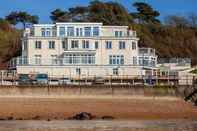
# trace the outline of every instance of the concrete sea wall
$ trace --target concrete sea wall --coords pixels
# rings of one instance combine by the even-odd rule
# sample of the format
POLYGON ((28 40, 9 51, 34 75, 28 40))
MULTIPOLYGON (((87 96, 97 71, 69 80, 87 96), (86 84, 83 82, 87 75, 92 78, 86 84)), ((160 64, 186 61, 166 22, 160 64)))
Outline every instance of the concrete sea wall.
POLYGON ((49 96, 61 96, 84 95, 89 96, 87 95, 94 96, 100 95, 107 96, 155 96, 159 97, 160 96, 164 96, 181 97, 183 93, 185 87, 141 87, 135 86, 137 87, 123 86, 108 86, 104 85, 88 86, 84 86, 74 85, 72 86, 45 86, 0 86, 0 96, 49 96))

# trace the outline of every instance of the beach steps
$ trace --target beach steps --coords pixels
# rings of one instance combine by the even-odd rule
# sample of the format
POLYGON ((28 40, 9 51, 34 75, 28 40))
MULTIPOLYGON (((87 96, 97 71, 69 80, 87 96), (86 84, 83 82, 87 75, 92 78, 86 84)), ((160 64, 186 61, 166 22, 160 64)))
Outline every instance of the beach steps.
POLYGON ((197 86, 191 86, 193 87, 189 87, 185 89, 184 93, 185 99, 184 97, 185 101, 191 101, 196 107, 197 105, 197 86))

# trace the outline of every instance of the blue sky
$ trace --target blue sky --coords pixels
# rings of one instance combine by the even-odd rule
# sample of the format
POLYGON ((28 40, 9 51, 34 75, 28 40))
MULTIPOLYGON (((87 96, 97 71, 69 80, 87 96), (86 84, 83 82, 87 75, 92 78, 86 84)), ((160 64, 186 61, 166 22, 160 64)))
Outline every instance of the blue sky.
MULTIPOLYGON (((4 17, 12 11, 20 11, 18 10, 26 11, 31 14, 38 15, 40 19, 40 23, 50 23, 51 21, 49 17, 50 16, 50 12, 57 8, 63 9, 67 9, 74 6, 78 5, 83 6, 81 5, 86 5, 92 0, 1 0, 0 5, 0 17, 4 17)), ((197 13, 197 0, 110 0, 113 1, 117 1, 121 3, 130 11, 134 11, 134 8, 132 7, 132 3, 136 1, 146 1, 161 13, 160 19, 162 20, 166 15, 174 14, 179 15, 185 15, 192 12, 197 13)), ((106 1, 108 0, 103 0, 106 1)))

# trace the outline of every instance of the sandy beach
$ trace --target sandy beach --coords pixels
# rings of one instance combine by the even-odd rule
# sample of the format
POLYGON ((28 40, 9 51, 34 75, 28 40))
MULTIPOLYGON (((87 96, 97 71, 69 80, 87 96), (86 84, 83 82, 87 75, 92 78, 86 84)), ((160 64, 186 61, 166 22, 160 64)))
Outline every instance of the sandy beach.
POLYGON ((62 120, 74 115, 80 112, 88 112, 97 117, 97 120, 103 116, 113 116, 117 120, 155 120, 159 119, 163 120, 168 119, 188 119, 193 120, 197 119, 197 108, 189 103, 187 103, 183 100, 179 98, 175 98, 165 97, 161 98, 145 97, 116 97, 94 96, 74 96, 62 97, 52 96, 48 97, 40 96, 33 97, 27 96, 0 96, 0 119, 4 119, 23 120, 30 120, 34 119, 45 120, 62 120))

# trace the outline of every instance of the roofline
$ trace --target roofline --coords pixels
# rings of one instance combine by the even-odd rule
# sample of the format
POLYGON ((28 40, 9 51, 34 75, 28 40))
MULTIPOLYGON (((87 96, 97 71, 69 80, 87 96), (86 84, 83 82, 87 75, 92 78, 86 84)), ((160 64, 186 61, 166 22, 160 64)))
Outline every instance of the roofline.
POLYGON ((54 24, 33 24, 33 26, 38 27, 42 27, 40 26, 44 27, 43 26, 51 27, 57 25, 98 25, 108 28, 113 28, 111 27, 116 28, 127 28, 130 26, 117 26, 113 25, 115 26, 111 25, 103 25, 103 23, 99 22, 95 23, 97 22, 58 22, 54 24))
POLYGON ((103 23, 99 22, 57 22, 56 25, 63 25, 63 24, 67 25, 71 24, 71 25, 75 24, 73 25, 89 25, 87 24, 96 25, 103 25, 103 23))
POLYGON ((104 25, 103 27, 110 28, 112 27, 117 28, 128 28, 128 26, 115 26, 111 25, 113 26, 108 25, 104 25))
POLYGON ((55 26, 55 24, 33 24, 33 27, 43 27, 44 26, 51 27, 55 26))

